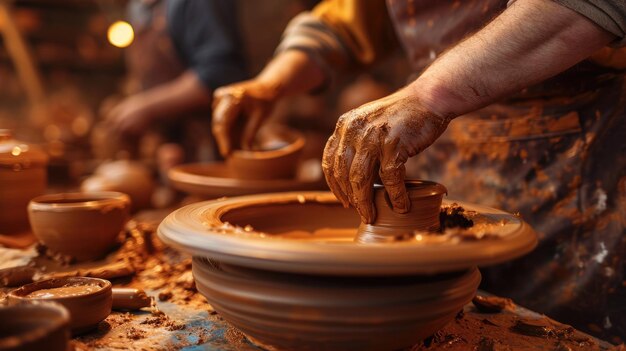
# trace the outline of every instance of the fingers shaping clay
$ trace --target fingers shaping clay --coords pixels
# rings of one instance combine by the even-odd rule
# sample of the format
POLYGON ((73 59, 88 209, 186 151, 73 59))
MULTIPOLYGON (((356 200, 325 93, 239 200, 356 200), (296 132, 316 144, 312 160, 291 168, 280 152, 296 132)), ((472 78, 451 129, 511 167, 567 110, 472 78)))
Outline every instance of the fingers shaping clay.
POLYGON ((399 241, 410 235, 416 230, 429 232, 438 231, 440 224, 440 213, 443 196, 447 193, 447 189, 442 185, 434 182, 418 180, 406 180, 405 185, 411 203, 410 210, 406 213, 398 213, 394 211, 386 191, 383 186, 378 184, 374 185, 374 202, 376 210, 376 217, 374 223, 370 224, 361 223, 358 230, 356 241, 362 243, 367 243, 399 241))

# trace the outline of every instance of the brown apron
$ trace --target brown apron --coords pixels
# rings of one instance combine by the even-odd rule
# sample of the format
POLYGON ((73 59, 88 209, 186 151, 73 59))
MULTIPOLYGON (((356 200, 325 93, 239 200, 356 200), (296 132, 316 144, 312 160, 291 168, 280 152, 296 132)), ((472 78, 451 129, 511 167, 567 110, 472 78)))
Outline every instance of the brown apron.
MULTIPOLYGON (((518 212, 539 232, 540 244, 535 251, 517 261, 483 270, 483 289, 511 297, 521 304, 614 342, 626 339, 626 292, 624 278, 626 247, 626 96, 623 72, 586 61, 556 77, 525 90, 506 100, 456 119, 437 142, 407 164, 408 174, 441 182, 448 188, 450 197, 518 212)), ((475 31, 507 6, 504 0, 467 1, 387 0, 388 9, 398 35, 416 71, 420 71, 439 54, 467 35, 475 31)))

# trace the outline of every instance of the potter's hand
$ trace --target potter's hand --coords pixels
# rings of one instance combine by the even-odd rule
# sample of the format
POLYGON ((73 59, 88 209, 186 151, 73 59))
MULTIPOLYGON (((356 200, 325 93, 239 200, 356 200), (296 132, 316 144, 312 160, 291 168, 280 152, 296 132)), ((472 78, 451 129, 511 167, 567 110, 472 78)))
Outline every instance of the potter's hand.
POLYGON ((128 135, 134 135, 141 134, 150 125, 152 118, 146 108, 142 98, 139 96, 132 96, 123 100, 118 104, 112 108, 108 112, 105 117, 108 124, 117 132, 128 135))
POLYGON ((214 94, 212 130, 215 137, 221 154, 226 157, 234 148, 251 149, 256 134, 261 126, 273 109, 277 96, 274 87, 257 79, 253 79, 223 87, 216 90, 214 94))
POLYGON ((329 187, 346 208, 350 203, 356 208, 364 223, 372 223, 375 218, 372 196, 377 170, 395 211, 404 214, 411 208, 404 183, 406 161, 429 146, 444 132, 449 120, 426 110, 416 98, 403 89, 384 98, 374 101, 348 112, 340 117, 335 130, 325 146, 322 167, 329 187))

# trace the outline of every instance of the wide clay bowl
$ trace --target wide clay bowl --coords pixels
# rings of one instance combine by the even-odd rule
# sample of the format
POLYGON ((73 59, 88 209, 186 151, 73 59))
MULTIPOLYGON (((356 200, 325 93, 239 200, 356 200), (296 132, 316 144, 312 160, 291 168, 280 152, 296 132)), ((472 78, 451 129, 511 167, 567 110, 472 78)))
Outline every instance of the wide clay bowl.
POLYGON ((240 179, 223 163, 214 162, 216 163, 198 163, 186 164, 173 167, 168 173, 169 179, 174 188, 187 193, 207 199, 213 199, 225 196, 236 196, 258 194, 272 192, 280 192, 316 190, 323 190, 328 189, 323 178, 315 179, 300 179, 296 178, 284 179, 248 180, 240 179))
MULTIPOLYGON (((158 235, 166 244, 197 256, 207 257, 229 264, 273 271, 323 275, 362 275, 369 276, 428 274, 465 270, 475 266, 501 263, 521 256, 534 248, 537 241, 535 234, 531 227, 518 217, 493 208, 456 201, 460 205, 473 214, 474 227, 464 230, 457 230, 454 235, 445 235, 438 233, 418 235, 406 240, 366 244, 355 242, 359 218, 354 210, 343 208, 331 192, 291 192, 238 197, 202 202, 186 206, 173 212, 163 220, 158 229, 158 235), (462 234, 470 234, 466 240, 462 234)), ((450 206, 454 201, 444 199, 442 206, 450 206)))
POLYGON ((235 150, 227 157, 226 164, 234 176, 239 179, 254 180, 283 179, 293 179, 295 175, 300 158, 301 153, 305 144, 304 136, 299 132, 282 126, 280 127, 274 127, 270 130, 266 131, 261 131, 257 147, 252 150, 235 150))
POLYGON ((0 351, 30 351, 37 350, 60 351, 66 351, 70 336, 69 325, 69 313, 64 307, 58 304, 49 302, 43 303, 34 302, 36 303, 22 303, 10 306, 0 307, 0 351))
POLYGON ((127 195, 116 192, 102 192, 98 193, 67 193, 39 196, 30 201, 28 208, 30 223, 35 236, 53 252, 73 257, 78 261, 94 260, 103 257, 115 246, 119 235, 129 217, 130 201, 127 195))
POLYGON ((9 302, 14 304, 30 301, 55 302, 61 304, 70 312, 70 327, 73 334, 81 334, 94 328, 111 313, 112 303, 112 286, 109 281, 97 278, 77 277, 68 277, 51 279, 25 285, 10 292, 8 296, 9 302))
POLYGON ((412 233, 416 230, 421 231, 435 231, 440 229, 440 214, 443 197, 448 191, 443 185, 434 182, 421 180, 406 180, 405 184, 411 205, 407 213, 398 213, 393 210, 389 197, 383 186, 379 184, 374 184, 374 202, 377 216, 372 224, 361 223, 358 230, 357 241, 364 243, 381 242, 400 239, 404 236, 412 233))
POLYGON ((480 274, 475 267, 465 271, 431 276, 379 277, 354 277, 316 276, 273 272, 235 266, 196 257, 193 262, 193 273, 198 289, 221 316, 243 332, 251 341, 264 348, 274 350, 395 350, 410 346, 431 335, 451 320, 474 296, 480 280, 480 274))

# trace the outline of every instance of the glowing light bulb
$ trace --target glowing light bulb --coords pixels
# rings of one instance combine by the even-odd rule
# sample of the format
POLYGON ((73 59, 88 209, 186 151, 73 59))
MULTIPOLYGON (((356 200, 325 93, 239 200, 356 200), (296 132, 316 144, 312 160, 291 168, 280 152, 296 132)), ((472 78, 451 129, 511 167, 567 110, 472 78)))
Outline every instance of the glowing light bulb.
POLYGON ((107 37, 109 42, 113 45, 120 48, 124 48, 128 46, 133 42, 134 38, 134 32, 132 26, 128 22, 122 21, 116 21, 108 28, 107 37))

